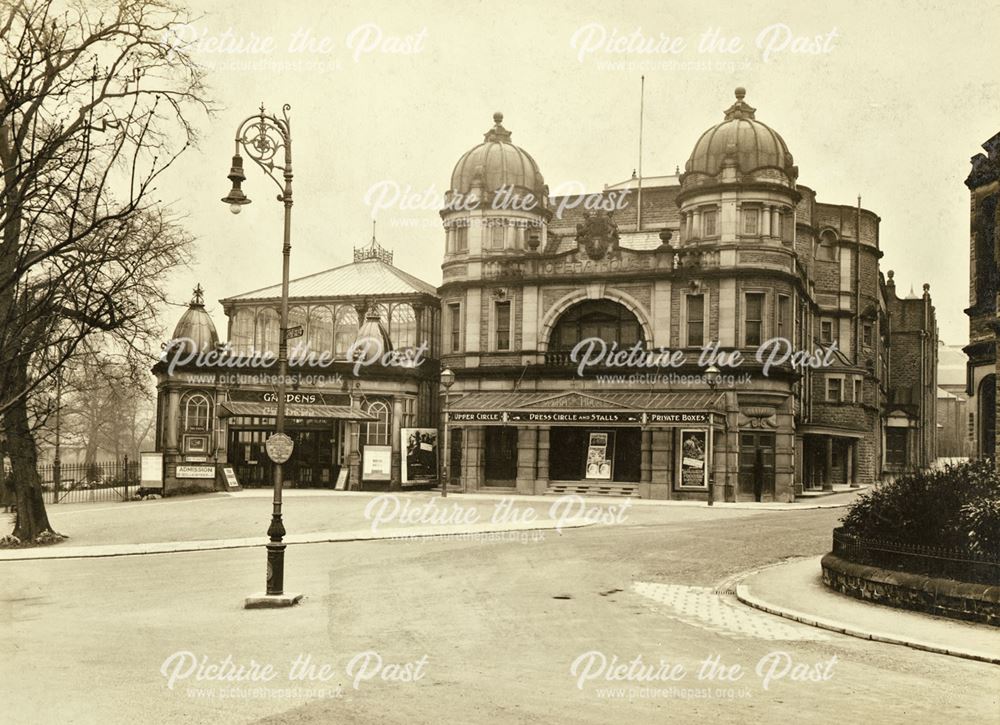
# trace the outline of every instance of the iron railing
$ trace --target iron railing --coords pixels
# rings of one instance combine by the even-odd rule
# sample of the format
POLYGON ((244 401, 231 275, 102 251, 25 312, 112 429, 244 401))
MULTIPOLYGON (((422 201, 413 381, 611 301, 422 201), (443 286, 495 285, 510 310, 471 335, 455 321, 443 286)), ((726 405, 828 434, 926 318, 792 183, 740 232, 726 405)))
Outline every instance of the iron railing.
POLYGON ((50 503, 104 502, 129 500, 130 495, 138 491, 140 478, 139 461, 124 457, 118 460, 90 463, 61 463, 58 467, 58 483, 57 479, 57 466, 53 464, 39 465, 37 470, 45 500, 50 503))
POLYGON ((910 544, 878 539, 861 537, 847 533, 842 527, 833 530, 833 554, 851 562, 917 574, 948 578, 962 581, 989 584, 1000 582, 1000 553, 982 553, 966 549, 954 549, 924 545, 910 544))

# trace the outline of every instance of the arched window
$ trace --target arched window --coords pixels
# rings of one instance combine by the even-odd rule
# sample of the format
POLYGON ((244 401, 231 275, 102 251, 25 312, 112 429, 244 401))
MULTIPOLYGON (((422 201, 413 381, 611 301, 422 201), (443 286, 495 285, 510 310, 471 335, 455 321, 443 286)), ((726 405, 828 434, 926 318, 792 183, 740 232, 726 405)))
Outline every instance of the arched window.
POLYGON ((256 352, 270 352, 277 356, 280 321, 279 313, 274 308, 262 308, 257 315, 254 347, 256 352))
POLYGON ((337 308, 334 338, 334 349, 335 355, 338 359, 346 357, 348 350, 357 337, 359 329, 359 325, 357 313, 354 307, 350 305, 343 305, 337 308))
POLYGON ((831 261, 836 261, 837 257, 837 236, 835 232, 829 229, 822 232, 820 236, 820 243, 817 255, 819 259, 831 261))
POLYGON ((329 307, 319 306, 311 309, 308 316, 307 339, 310 351, 317 353, 333 352, 333 334, 334 330, 333 315, 329 307))
POLYGON ((389 335, 394 347, 398 349, 416 346, 416 317, 413 307, 407 303, 399 303, 392 307, 389 325, 389 335))
POLYGON ((254 312, 250 309, 242 308, 235 311, 231 319, 230 347, 236 354, 248 354, 253 350, 254 336, 254 312))
POLYGON ((211 402, 205 394, 198 392, 186 394, 182 407, 184 417, 183 422, 185 431, 207 431, 211 429, 211 402))
POLYGON ((366 412, 376 417, 376 420, 366 423, 365 443, 372 445, 389 445, 390 429, 390 413, 388 405, 384 402, 380 401, 373 401, 368 404, 366 412))
POLYGON ((620 347, 632 347, 636 342, 643 343, 644 339, 639 321, 635 314, 623 305, 610 300, 586 300, 571 307, 563 313, 553 329, 550 339, 549 349, 553 351, 570 350, 579 342, 588 338, 599 338, 608 343, 617 342, 620 347))

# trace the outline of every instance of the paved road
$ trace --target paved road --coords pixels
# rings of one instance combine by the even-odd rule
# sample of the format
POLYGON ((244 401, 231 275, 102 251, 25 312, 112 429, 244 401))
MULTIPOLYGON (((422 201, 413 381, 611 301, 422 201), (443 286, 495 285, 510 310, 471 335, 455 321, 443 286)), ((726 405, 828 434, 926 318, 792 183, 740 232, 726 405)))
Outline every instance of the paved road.
POLYGON ((0 677, 5 691, 0 718, 15 722, 407 723, 800 722, 996 722, 1000 668, 822 632, 732 604, 724 593, 733 574, 786 557, 823 553, 840 510, 690 516, 684 509, 656 509, 615 525, 589 527, 526 542, 435 541, 312 545, 289 548, 287 585, 308 595, 295 610, 245 611, 241 598, 261 588, 263 552, 243 550, 108 559, 4 563, 0 677), (271 682, 199 680, 183 654, 171 659, 166 674, 176 673, 173 690, 161 670, 165 660, 184 650, 212 665, 228 657, 245 667, 270 664, 278 675, 271 682), (697 679, 700 662, 716 655, 722 665, 742 665, 745 674, 732 684, 697 679), (331 676, 326 682, 288 681, 290 663, 308 656, 317 676, 325 663, 331 676), (602 673, 640 657, 649 681, 608 681, 602 673), (775 670, 766 690, 755 668, 761 659, 775 670), (686 671, 682 680, 662 680, 679 663, 686 671), (793 673, 827 679, 791 682, 793 673))

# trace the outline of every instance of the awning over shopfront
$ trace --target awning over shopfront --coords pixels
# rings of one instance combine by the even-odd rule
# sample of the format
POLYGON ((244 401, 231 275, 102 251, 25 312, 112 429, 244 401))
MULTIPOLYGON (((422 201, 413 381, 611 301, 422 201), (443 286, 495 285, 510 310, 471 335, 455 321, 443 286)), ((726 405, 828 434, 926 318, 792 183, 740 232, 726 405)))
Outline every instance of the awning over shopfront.
MULTIPOLYGON (((288 403, 285 409, 285 416, 291 418, 314 418, 369 421, 376 420, 376 417, 357 408, 346 406, 319 404, 313 405, 288 403)), ((277 413, 277 406, 273 403, 236 401, 225 401, 219 405, 221 416, 256 416, 275 417, 277 413)))
POLYGON ((687 392, 611 392, 598 395, 580 392, 553 393, 549 392, 481 392, 467 394, 451 402, 448 417, 449 421, 455 423, 554 423, 684 425, 712 423, 712 413, 721 414, 724 410, 724 394, 720 392, 687 392))

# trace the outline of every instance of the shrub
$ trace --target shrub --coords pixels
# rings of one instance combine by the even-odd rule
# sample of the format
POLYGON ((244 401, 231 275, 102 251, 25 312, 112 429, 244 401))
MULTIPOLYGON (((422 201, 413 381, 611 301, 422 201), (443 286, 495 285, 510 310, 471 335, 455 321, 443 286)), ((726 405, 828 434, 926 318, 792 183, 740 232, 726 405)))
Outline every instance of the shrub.
POLYGON ((970 550, 986 554, 996 554, 1000 549, 1000 479, 993 461, 988 459, 948 466, 942 470, 920 472, 906 475, 862 494, 841 520, 845 533, 867 538, 874 538, 902 543, 970 550))

